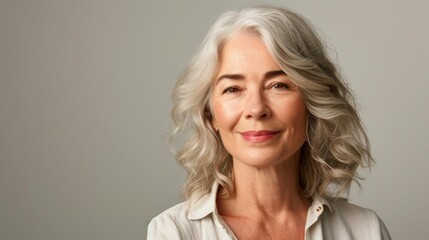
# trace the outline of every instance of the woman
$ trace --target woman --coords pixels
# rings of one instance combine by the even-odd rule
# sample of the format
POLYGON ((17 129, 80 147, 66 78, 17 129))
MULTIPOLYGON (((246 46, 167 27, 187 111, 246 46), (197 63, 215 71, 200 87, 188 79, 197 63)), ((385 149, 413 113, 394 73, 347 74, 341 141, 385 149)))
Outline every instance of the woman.
POLYGON ((356 173, 357 166, 368 166, 372 161, 367 137, 363 129, 351 95, 336 69, 327 56, 326 49, 304 18, 284 8, 265 6, 257 6, 244 9, 238 13, 229 12, 220 17, 210 30, 200 48, 180 78, 173 92, 174 107, 172 111, 173 120, 176 126, 172 137, 180 137, 181 145, 175 157, 189 173, 184 191, 187 201, 169 209, 152 220, 148 229, 148 239, 390 239, 386 227, 373 211, 354 205, 339 197, 349 190, 351 182, 357 178, 356 173))

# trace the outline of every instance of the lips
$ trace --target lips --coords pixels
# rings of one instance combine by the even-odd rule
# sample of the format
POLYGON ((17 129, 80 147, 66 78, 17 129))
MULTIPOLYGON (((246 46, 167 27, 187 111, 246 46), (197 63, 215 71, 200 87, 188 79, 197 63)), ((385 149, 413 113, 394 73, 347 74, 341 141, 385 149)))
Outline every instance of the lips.
POLYGON ((246 141, 251 142, 263 142, 268 141, 278 134, 280 132, 276 131, 267 131, 263 130, 265 131, 252 131, 242 132, 241 134, 246 141))

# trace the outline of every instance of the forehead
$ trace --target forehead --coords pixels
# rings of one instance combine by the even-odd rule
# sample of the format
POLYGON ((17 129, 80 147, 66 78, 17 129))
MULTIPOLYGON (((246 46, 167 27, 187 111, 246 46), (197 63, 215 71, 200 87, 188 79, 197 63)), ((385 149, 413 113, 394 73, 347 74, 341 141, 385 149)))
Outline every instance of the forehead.
POLYGON ((239 47, 241 46, 245 48, 246 47, 260 43, 257 45, 265 46, 260 36, 256 33, 250 31, 244 30, 238 30, 240 31, 233 32, 226 40, 224 44, 224 48, 222 49, 229 49, 233 47, 239 47))
POLYGON ((232 34, 231 36, 226 39, 222 46, 220 53, 220 58, 236 53, 251 52, 256 53, 255 49, 266 49, 265 43, 262 40, 256 33, 252 33, 247 31, 242 30, 232 34))
POLYGON ((240 31, 235 33, 226 40, 221 49, 219 57, 219 72, 223 71, 240 70, 236 68, 250 67, 254 67, 265 68, 263 67, 272 68, 279 68, 275 61, 271 55, 263 40, 257 34, 245 31, 240 31))

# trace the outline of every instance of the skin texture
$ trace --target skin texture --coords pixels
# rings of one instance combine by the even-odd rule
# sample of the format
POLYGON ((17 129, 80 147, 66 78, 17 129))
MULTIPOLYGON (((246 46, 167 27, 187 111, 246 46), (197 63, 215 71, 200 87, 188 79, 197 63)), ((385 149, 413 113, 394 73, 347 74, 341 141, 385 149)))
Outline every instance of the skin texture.
POLYGON ((231 36, 222 49, 220 56, 219 69, 215 79, 212 100, 213 116, 212 125, 218 132, 226 149, 233 156, 233 170, 235 186, 235 195, 226 199, 218 198, 218 211, 230 228, 239 239, 303 239, 307 212, 310 202, 301 193, 299 185, 299 162, 300 150, 306 139, 306 123, 307 111, 300 90, 279 67, 271 56, 262 40, 254 34, 245 32, 239 32, 231 36))

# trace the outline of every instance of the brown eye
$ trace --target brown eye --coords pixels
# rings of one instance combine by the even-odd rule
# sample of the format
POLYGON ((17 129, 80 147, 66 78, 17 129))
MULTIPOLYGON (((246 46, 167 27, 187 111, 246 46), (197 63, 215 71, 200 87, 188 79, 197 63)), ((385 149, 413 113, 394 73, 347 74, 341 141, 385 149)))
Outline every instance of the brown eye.
POLYGON ((235 93, 239 91, 240 90, 236 87, 229 87, 227 88, 222 92, 223 94, 228 93, 235 93))
POLYGON ((284 89, 290 89, 289 85, 285 83, 276 83, 271 86, 276 89, 281 89, 279 90, 284 89))

